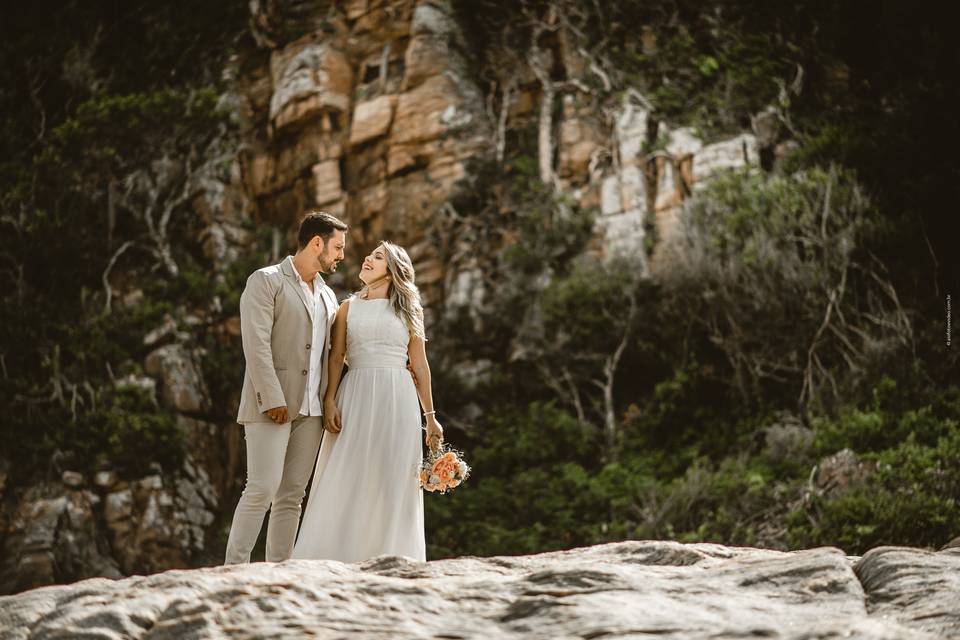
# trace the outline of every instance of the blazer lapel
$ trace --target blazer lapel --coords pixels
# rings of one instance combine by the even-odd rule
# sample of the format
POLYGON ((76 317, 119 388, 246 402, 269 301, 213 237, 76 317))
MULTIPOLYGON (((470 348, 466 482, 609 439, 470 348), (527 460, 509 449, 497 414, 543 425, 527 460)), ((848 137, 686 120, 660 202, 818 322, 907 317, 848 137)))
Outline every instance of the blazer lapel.
POLYGON ((336 310, 331 305, 332 290, 327 286, 323 278, 318 274, 319 285, 321 288, 321 296, 325 309, 326 316, 329 317, 336 310))
POLYGON ((307 297, 305 292, 301 286, 296 275, 293 270, 293 267, 289 259, 285 259, 281 264, 281 269, 287 277, 287 281, 293 288, 303 303, 312 324, 314 320, 313 306, 307 297))

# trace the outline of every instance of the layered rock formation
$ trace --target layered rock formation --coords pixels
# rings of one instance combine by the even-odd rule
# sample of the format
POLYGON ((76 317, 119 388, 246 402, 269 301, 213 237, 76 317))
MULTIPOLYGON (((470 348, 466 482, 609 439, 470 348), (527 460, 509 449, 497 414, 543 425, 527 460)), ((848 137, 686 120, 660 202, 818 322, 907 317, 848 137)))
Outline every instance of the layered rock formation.
POLYGON ((0 572, 0 593, 11 593, 31 588, 97 576, 111 577, 190 566, 208 545, 208 527, 214 522, 219 503, 217 494, 206 472, 188 456, 182 470, 165 476, 155 472, 136 481, 118 481, 115 473, 103 472, 90 479, 71 471, 64 472, 61 483, 47 483, 32 487, 21 496, 6 533, 0 572))
POLYGON ((418 267, 418 277, 428 295, 438 296, 443 271, 426 235, 431 216, 450 196, 465 171, 464 162, 489 146, 481 93, 468 74, 461 34, 447 3, 402 1, 374 2, 355 0, 337 8, 318 5, 308 12, 320 21, 306 24, 295 17, 307 9, 296 3, 252 2, 254 35, 262 48, 239 63, 238 92, 242 97, 247 151, 243 156, 244 180, 256 205, 259 218, 282 228, 291 228, 306 209, 322 208, 345 218, 352 226, 348 251, 352 257, 362 255, 384 237, 406 245, 418 267))
POLYGON ((627 542, 524 557, 467 558, 419 563, 390 555, 351 565, 328 561, 296 561, 181 571, 115 581, 96 579, 65 587, 51 587, 0 599, 0 630, 10 639, 83 636, 142 638, 267 637, 465 638, 730 637, 919 639, 960 637, 960 554, 888 547, 875 549, 860 559, 848 558, 836 549, 825 548, 789 553, 706 544, 682 545, 670 542, 627 542))
MULTIPOLYGON (((464 286, 476 280, 463 275, 475 267, 475 247, 464 247, 440 254, 430 233, 453 197, 465 187, 469 161, 502 162, 509 132, 534 126, 546 100, 559 100, 562 108, 549 133, 548 171, 556 188, 583 206, 600 210, 597 232, 611 252, 652 255, 652 266, 669 263, 669 243, 676 234, 679 209, 695 188, 723 168, 760 167, 760 152, 776 142, 775 123, 765 121, 761 137, 749 132, 707 145, 688 128, 673 129, 650 118, 654 106, 636 90, 628 90, 612 113, 605 112, 585 81, 591 72, 575 46, 559 38, 554 50, 540 52, 564 69, 553 74, 574 80, 547 88, 534 67, 503 52, 503 78, 482 87, 469 66, 462 30, 455 20, 450 3, 434 0, 356 0, 335 6, 322 3, 251 2, 253 33, 262 50, 237 61, 237 93, 244 123, 243 179, 259 219, 291 230, 305 209, 322 208, 343 216, 352 226, 347 268, 385 237, 407 246, 418 269, 418 280, 431 306, 472 301, 464 286), (656 240, 643 240, 654 229, 656 240)), ((352 288, 352 280, 340 278, 334 282, 352 288)))

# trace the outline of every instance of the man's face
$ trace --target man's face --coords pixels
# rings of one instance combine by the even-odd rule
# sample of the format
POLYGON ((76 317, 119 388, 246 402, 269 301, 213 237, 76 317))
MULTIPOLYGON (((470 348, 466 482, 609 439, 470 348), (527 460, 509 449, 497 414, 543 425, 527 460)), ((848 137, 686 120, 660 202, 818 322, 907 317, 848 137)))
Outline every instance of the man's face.
POLYGON ((319 236, 316 239, 319 244, 317 257, 318 269, 321 273, 328 274, 335 272, 338 263, 344 259, 345 237, 345 232, 335 229, 325 244, 319 236))

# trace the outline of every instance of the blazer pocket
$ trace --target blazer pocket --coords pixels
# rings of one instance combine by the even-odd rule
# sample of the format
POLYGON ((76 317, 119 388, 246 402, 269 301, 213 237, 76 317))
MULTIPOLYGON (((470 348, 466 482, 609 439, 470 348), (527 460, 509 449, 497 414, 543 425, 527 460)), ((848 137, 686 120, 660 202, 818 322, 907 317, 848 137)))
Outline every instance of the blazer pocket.
POLYGON ((288 368, 287 363, 274 361, 273 365, 276 372, 277 371, 284 371, 288 368))

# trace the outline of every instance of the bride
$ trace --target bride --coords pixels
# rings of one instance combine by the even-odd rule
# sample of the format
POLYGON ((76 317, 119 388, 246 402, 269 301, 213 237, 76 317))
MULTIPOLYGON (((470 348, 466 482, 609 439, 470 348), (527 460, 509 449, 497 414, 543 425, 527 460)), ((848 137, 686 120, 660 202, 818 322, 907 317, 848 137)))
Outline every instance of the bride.
POLYGON ((323 412, 325 430, 303 519, 292 557, 296 559, 332 559, 350 563, 383 554, 403 555, 422 561, 426 560, 422 493, 416 475, 423 456, 418 437, 421 423, 418 396, 426 417, 426 442, 443 437, 433 409, 430 372, 426 356, 422 309, 411 260, 403 248, 385 241, 364 259, 359 276, 365 286, 338 308, 332 330, 332 342, 323 412), (406 367, 408 357, 417 381, 416 386, 406 367), (345 360, 350 369, 340 381, 345 360))

